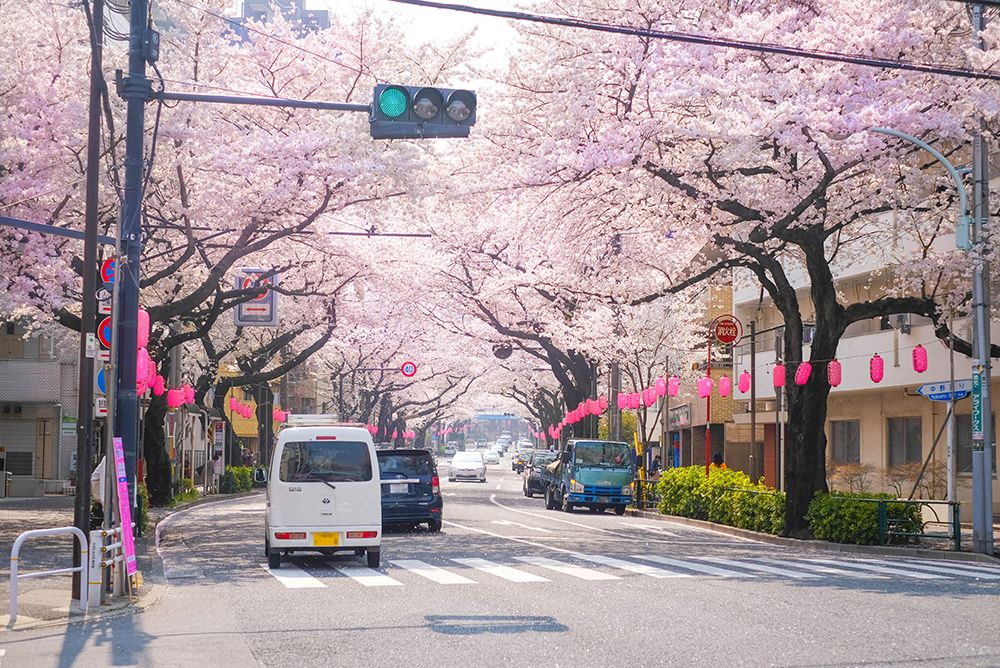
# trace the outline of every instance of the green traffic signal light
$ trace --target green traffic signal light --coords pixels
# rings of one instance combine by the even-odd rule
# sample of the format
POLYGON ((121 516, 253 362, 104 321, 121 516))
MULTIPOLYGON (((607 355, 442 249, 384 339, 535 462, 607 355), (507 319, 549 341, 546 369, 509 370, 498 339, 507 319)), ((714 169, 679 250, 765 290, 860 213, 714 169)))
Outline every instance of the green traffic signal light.
POLYGON ((381 93, 378 101, 380 110, 388 117, 393 118, 398 118, 406 113, 409 105, 409 98, 406 92, 400 88, 396 87, 387 87, 381 93))

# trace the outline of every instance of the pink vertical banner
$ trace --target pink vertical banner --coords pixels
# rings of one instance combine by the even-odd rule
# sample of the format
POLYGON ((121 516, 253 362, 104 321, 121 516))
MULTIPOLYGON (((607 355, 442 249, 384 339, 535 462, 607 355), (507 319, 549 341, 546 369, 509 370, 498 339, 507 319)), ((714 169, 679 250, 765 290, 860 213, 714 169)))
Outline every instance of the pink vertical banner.
POLYGON ((118 497, 121 520, 123 550, 127 574, 132 576, 137 570, 133 532, 132 530, 131 505, 129 496, 122 440, 120 437, 114 437, 113 442, 116 476, 118 487, 118 497))

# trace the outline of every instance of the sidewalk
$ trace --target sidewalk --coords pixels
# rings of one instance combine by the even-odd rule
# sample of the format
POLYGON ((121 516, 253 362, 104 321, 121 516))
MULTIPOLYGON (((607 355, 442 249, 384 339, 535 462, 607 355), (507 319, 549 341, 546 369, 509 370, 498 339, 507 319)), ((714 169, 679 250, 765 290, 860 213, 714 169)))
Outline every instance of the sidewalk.
MULTIPOLYGON (((114 604, 89 613, 86 617, 69 609, 72 598, 72 574, 66 574, 18 580, 18 615, 15 630, 42 626, 66 624, 134 606, 145 607, 156 602, 165 589, 155 543, 156 525, 166 517, 176 512, 205 503, 244 496, 248 493, 222 495, 215 494, 170 508, 149 508, 149 526, 144 534, 135 541, 138 567, 144 581, 135 598, 120 597, 114 604)), ((46 497, 0 499, 0 611, 0 634, 8 630, 10 595, 10 554, 16 537, 27 530, 73 526, 74 496, 52 495, 46 497)), ((19 569, 21 573, 71 567, 75 542, 70 534, 30 539, 22 545, 19 557, 19 569)))

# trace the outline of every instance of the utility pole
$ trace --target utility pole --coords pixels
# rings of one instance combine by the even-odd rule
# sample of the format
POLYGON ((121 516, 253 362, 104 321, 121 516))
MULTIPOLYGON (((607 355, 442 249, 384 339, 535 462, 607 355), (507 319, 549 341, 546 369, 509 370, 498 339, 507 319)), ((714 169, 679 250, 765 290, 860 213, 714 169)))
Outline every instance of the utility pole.
POLYGON ((120 94, 127 102, 126 131, 126 144, 124 166, 124 200, 119 235, 121 250, 116 266, 116 281, 119 285, 117 368, 116 405, 114 432, 122 438, 130 500, 135 505, 136 468, 138 449, 138 399, 136 390, 137 328, 139 297, 141 238, 141 208, 144 171, 144 116, 145 104, 151 97, 151 86, 146 74, 146 53, 144 47, 147 40, 148 4, 144 2, 130 2, 129 67, 128 77, 123 79, 120 94))
MULTIPOLYGON (((986 122, 980 117, 979 126, 973 138, 973 265, 973 352, 975 357, 972 370, 973 392, 972 400, 973 530, 973 551, 986 554, 994 554, 992 493, 993 477, 993 437, 991 389, 989 264, 989 159, 983 131, 986 122)), ((986 50, 981 35, 986 26, 983 4, 975 3, 970 6, 975 47, 986 50)))
POLYGON ((756 391, 755 387, 756 383, 756 320, 751 320, 749 324, 750 328, 750 367, 751 371, 750 376, 750 440, 751 444, 750 455, 751 479, 756 482, 763 473, 758 473, 758 468, 762 465, 763 461, 758 461, 756 454, 756 391))
POLYGON ((617 403, 617 397, 620 392, 621 380, 621 373, 619 363, 616 361, 611 363, 610 372, 610 381, 609 404, 610 411, 609 428, 609 439, 615 441, 621 441, 621 413, 617 403))
MULTIPOLYGON (((91 499, 90 472, 93 452, 94 366, 97 346, 94 331, 96 319, 97 244, 101 133, 101 99, 103 90, 102 52, 104 0, 93 0, 90 31, 91 59, 86 180, 85 229, 80 335, 77 434, 76 492, 74 504, 74 526, 89 536, 91 499)), ((73 599, 79 602, 81 572, 73 572, 73 599)), ((81 566, 81 550, 85 547, 77 545, 73 553, 73 566, 81 566)), ((106 484, 110 485, 110 470, 105 471, 106 484)))
MULTIPOLYGON (((660 450, 661 468, 668 468, 668 460, 672 461, 672 449, 670 448, 669 433, 669 421, 670 395, 668 390, 661 399, 661 436, 660 440, 661 444, 660 450)), ((669 355, 665 357, 664 378, 666 380, 670 378, 669 368, 670 364, 669 355)))

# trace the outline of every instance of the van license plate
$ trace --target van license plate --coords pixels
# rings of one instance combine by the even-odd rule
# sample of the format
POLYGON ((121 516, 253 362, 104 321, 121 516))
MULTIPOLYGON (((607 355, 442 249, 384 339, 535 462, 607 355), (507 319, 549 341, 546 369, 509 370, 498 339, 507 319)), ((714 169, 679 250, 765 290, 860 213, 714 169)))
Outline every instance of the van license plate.
POLYGON ((610 497, 608 496, 599 496, 597 500, 601 503, 610 503, 610 497))
POLYGON ((315 532, 313 535, 314 546, 322 547, 340 546, 340 536, 339 532, 315 532))
POLYGON ((389 484, 389 490, 390 494, 407 494, 409 486, 406 482, 401 484, 389 484))

